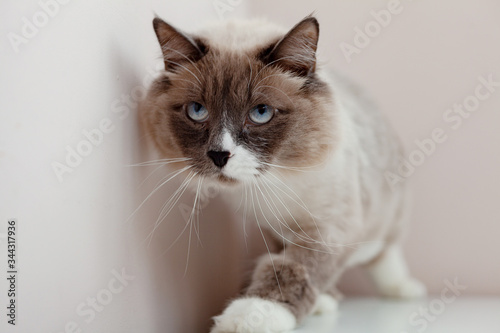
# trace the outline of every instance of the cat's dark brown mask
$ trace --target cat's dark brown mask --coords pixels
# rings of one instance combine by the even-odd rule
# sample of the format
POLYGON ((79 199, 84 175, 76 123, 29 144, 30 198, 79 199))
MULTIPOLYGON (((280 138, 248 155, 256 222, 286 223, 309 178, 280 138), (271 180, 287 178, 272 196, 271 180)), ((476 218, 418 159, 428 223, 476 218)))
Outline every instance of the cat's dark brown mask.
POLYGON ((334 140, 332 136, 335 119, 331 93, 327 84, 320 79, 316 69, 316 50, 319 32, 319 26, 315 18, 307 17, 285 34, 277 32, 273 25, 268 30, 260 25, 253 34, 252 23, 242 25, 227 23, 224 29, 215 29, 195 36, 185 35, 157 17, 152 23, 162 49, 165 71, 152 85, 141 112, 146 128, 164 158, 180 157, 190 159, 186 163, 201 175, 227 182, 245 181, 259 175, 273 165, 289 170, 317 164, 324 160, 334 140))

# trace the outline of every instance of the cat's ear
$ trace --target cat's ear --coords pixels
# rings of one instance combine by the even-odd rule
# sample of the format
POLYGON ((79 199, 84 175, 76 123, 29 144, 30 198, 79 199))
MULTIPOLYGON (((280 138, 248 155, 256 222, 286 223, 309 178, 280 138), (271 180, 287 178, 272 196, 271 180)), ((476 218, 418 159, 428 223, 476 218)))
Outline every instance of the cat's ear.
POLYGON ((182 33, 161 19, 157 17, 153 20, 153 27, 161 47, 165 64, 165 69, 168 70, 174 69, 179 66, 183 66, 183 63, 190 62, 196 62, 204 56, 206 52, 206 47, 202 42, 182 33))
POLYGON ((263 55, 263 60, 267 63, 272 63, 303 76, 309 75, 315 71, 316 63, 316 53, 319 34, 319 24, 315 17, 308 16, 296 25, 280 40, 265 51, 263 55))

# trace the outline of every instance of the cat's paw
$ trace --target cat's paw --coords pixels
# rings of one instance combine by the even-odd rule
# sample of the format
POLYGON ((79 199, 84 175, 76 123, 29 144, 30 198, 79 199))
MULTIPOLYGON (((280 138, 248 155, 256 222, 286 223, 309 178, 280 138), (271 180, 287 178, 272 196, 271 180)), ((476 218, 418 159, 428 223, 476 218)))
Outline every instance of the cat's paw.
POLYGON ((311 314, 316 315, 318 315, 326 313, 336 313, 339 307, 339 302, 333 297, 327 294, 320 294, 317 299, 316 297, 316 302, 312 311, 311 310, 311 314))
POLYGON ((243 298, 235 300, 226 308, 222 314, 214 318, 215 324, 210 333, 275 333, 288 332, 294 329, 297 323, 294 315, 285 307, 276 302, 271 301, 255 297, 243 298))
POLYGON ((338 300, 333 297, 327 294, 320 294, 317 298, 313 309, 311 313, 314 315, 316 315, 328 313, 336 313, 338 309, 338 300))
POLYGON ((425 297, 427 292, 425 286, 419 281, 411 277, 406 278, 402 279, 396 283, 389 285, 384 286, 380 291, 384 296, 389 297, 407 299, 420 298, 425 297))

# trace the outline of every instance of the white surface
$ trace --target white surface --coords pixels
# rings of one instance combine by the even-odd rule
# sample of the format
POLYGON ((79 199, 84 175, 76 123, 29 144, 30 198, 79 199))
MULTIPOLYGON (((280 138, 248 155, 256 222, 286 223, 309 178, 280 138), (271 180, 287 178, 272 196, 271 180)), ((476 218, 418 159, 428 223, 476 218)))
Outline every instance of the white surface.
POLYGON ((323 315, 308 318, 294 333, 421 333, 500 333, 500 298, 459 298, 442 308, 440 308, 438 298, 430 297, 424 301, 400 301, 369 298, 349 298, 340 302, 338 318, 334 316, 323 315), (423 316, 417 315, 420 309, 430 309, 426 321, 423 316))

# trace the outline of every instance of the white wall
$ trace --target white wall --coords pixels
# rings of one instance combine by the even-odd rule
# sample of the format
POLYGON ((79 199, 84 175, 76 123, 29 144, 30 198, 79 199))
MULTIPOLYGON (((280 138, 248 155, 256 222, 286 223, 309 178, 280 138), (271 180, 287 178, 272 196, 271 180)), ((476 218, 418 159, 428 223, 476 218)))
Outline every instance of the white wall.
MULTIPOLYGON (((259 248, 259 242, 250 242, 248 254, 241 235, 241 227, 230 213, 221 213, 216 193, 207 203, 200 225, 200 242, 193 229, 191 245, 188 229, 168 253, 163 253, 184 229, 185 219, 177 208, 157 231, 149 249, 143 242, 155 222, 159 209, 179 182, 163 188, 130 219, 126 220, 163 176, 160 170, 141 185, 153 169, 126 166, 152 158, 145 148, 134 105, 127 105, 126 96, 140 91, 143 81, 150 81, 158 62, 159 52, 150 22, 155 13, 187 31, 200 27, 206 20, 219 19, 213 1, 69 1, 15 52, 7 33, 22 35, 23 17, 43 19, 38 1, 1 1, 0 127, 0 233, 5 233, 7 218, 18 218, 18 328, 12 328, 0 320, 1 332, 65 332, 73 332, 71 321, 84 332, 202 332, 227 298, 237 292, 243 271, 259 248), (86 148, 84 132, 101 126, 112 128, 60 182, 52 167, 53 162, 66 163, 67 149, 86 148), (114 269, 135 277, 92 318, 85 304, 83 317, 75 309, 98 295, 104 301, 110 287, 116 291, 114 269), (191 249, 188 269, 185 275, 188 245, 191 249)), ((418 1, 404 2, 405 10, 348 64, 337 46, 342 41, 353 41, 353 27, 370 21, 370 9, 383 7, 386 2, 272 1, 245 1, 223 15, 227 17, 242 15, 248 10, 252 15, 264 15, 289 26, 315 9, 322 25, 321 59, 348 73, 369 87, 412 151, 414 139, 426 138, 435 127, 447 127, 449 138, 410 178, 416 185, 416 202, 413 231, 406 248, 414 271, 437 293, 444 278, 457 277, 466 282, 470 293, 500 293, 497 281, 500 265, 491 256, 500 249, 496 239, 499 232, 499 118, 500 92, 496 92, 455 132, 441 118, 445 109, 474 92, 478 76, 491 74, 499 80, 499 5, 495 2, 418 1)), ((5 240, 0 238, 0 270, 6 271, 5 240)), ((6 304, 7 281, 0 279, 0 304, 6 304)), ((367 289, 350 283, 343 289, 358 293, 367 289)), ((190 205, 193 198, 185 195, 178 204, 190 205)), ((353 279, 366 284, 357 274, 353 279)))

